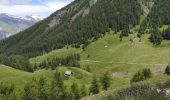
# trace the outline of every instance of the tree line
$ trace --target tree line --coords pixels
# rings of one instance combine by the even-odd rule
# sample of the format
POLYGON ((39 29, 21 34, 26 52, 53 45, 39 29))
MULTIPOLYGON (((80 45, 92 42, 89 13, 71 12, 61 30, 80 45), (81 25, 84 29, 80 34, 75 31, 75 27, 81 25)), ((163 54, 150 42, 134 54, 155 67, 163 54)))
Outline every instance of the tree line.
POLYGON ((154 4, 149 14, 148 15, 141 24, 139 30, 139 35, 138 33, 139 38, 142 34, 146 33, 150 33, 151 34, 150 39, 153 44, 157 45, 161 44, 161 43, 163 39, 168 40, 170 39, 169 36, 170 33, 169 33, 168 29, 162 32, 161 33, 160 28, 164 25, 170 25, 170 18, 169 20, 170 14, 170 8, 169 4, 170 6, 170 1, 168 0, 155 0, 154 3, 154 4))
POLYGON ((53 70, 57 68, 55 67, 61 66, 65 66, 76 67, 80 67, 80 62, 79 64, 80 59, 80 55, 78 54, 74 54, 64 57, 62 57, 58 58, 58 57, 50 59, 48 59, 44 61, 40 62, 42 63, 36 64, 35 63, 34 68, 35 70, 40 69, 45 69, 43 68, 47 69, 51 68, 53 70))
POLYGON ((170 27, 167 28, 162 31, 161 31, 158 29, 154 29, 150 30, 151 34, 150 38, 149 38, 152 43, 156 45, 160 45, 163 40, 170 40, 170 27))
POLYGON ((55 67, 62 66, 78 67, 80 67, 80 62, 79 64, 80 59, 80 55, 78 54, 74 54, 64 57, 59 58, 59 57, 51 59, 47 59, 47 60, 40 62, 42 63, 32 65, 29 61, 29 58, 25 57, 21 55, 9 55, 11 56, 4 55, 0 55, 0 64, 1 64, 12 67, 18 69, 30 72, 33 72, 40 69, 49 69, 49 68, 53 70, 57 68, 55 67))
MULTIPOLYGON (((49 79, 44 77, 37 78, 33 78, 27 82, 26 83, 23 88, 18 89, 15 85, 13 85, 6 83, 0 83, 0 99, 3 100, 77 100, 83 97, 100 93, 101 89, 105 91, 109 91, 111 84, 111 79, 110 75, 107 71, 98 78, 94 77, 93 78, 89 87, 89 88, 84 84, 79 84, 75 82, 74 82, 70 85, 65 86, 64 84, 65 76, 60 73, 58 69, 56 69, 56 70, 52 78, 53 79, 49 79)), ((148 100, 168 100, 162 98, 167 98, 165 88, 169 87, 170 86, 169 81, 168 81, 164 83, 156 83, 157 87, 152 87, 148 84, 139 83, 152 77, 152 74, 150 69, 144 68, 146 69, 140 70, 135 74, 131 80, 131 84, 132 83, 130 87, 118 90, 112 94, 106 97, 111 99, 112 98, 116 99, 117 100, 121 100, 128 97, 129 99, 134 98, 140 98, 148 100), (157 90, 158 88, 160 91, 159 93, 157 90)), ((170 65, 168 64, 165 70, 165 74, 170 75, 170 65)))
MULTIPOLYGON (((81 84, 81 85, 74 82, 69 86, 65 86, 64 83, 64 78, 62 74, 57 69, 52 79, 50 79, 50 80, 44 77, 40 77, 39 79, 34 78, 29 81, 25 84, 23 89, 17 89, 15 85, 10 85, 6 83, 1 83, 0 86, 0 99, 3 100, 77 100, 85 96, 92 95, 90 94, 95 94, 99 93, 99 90, 96 91, 96 88, 98 88, 98 85, 94 85, 96 84, 96 78, 93 79, 91 86, 89 89, 85 86, 87 85, 81 84)), ((110 80, 108 74, 104 74, 101 78, 101 83, 104 90, 108 90, 110 86, 110 80)))

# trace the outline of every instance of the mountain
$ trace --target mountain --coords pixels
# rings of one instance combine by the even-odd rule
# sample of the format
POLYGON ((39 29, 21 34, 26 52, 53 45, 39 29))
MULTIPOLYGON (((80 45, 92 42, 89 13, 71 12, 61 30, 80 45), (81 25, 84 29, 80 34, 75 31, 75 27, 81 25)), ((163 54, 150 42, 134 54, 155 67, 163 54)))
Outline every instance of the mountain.
MULTIPOLYGON (((0 41, 0 68, 0 93, 0 100, 12 99, 21 100, 40 100, 44 99, 49 100, 78 100, 82 97, 82 100, 170 100, 169 94, 170 84, 169 78, 170 68, 169 60, 170 58, 170 10, 170 0, 74 0, 71 4, 55 12, 50 16, 27 29, 14 35, 0 41), (67 77, 66 75, 68 71, 72 73, 72 76, 67 77)), ((22 19, 30 20, 30 17, 26 17, 22 19)))
MULTIPOLYGON (((116 33, 120 33, 119 37, 121 41, 124 37, 128 37, 131 34, 136 34, 140 38, 142 34, 146 33, 151 34, 148 39, 155 45, 159 45, 163 39, 168 39, 166 38, 170 36, 167 28, 169 24, 170 6, 169 8, 170 1, 165 0, 159 1, 161 0, 107 0, 109 1, 101 0, 75 0, 67 6, 53 13, 52 15, 29 28, 15 35, 1 41, 0 44, 0 50, 1 54, 5 54, 1 57, 4 58, 4 55, 11 55, 15 57, 19 60, 21 60, 24 58, 28 60, 29 58, 44 54, 53 50, 62 48, 69 45, 73 47, 79 48, 83 48, 83 49, 93 41, 95 41, 104 36, 106 32, 114 31, 116 33), (20 58, 17 58, 19 54, 20 58)), ((26 17, 24 21, 30 20, 30 17, 26 17)))
POLYGON ((3 45, 1 42, 1 46, 0 51, 3 52, 9 53, 24 54, 30 54, 30 56, 33 56, 41 54, 44 52, 48 52, 54 49, 62 48, 63 47, 68 44, 69 45, 73 45, 77 47, 78 47, 83 44, 84 44, 89 40, 93 38, 97 39, 98 38, 102 36, 109 28, 117 32, 123 30, 123 35, 128 35, 130 28, 132 28, 138 24, 139 24, 140 20, 140 16, 141 16, 143 12, 138 1, 134 0, 115 0, 117 1, 110 0, 106 1, 102 0, 76 0, 72 2, 72 3, 65 7, 59 10, 54 13, 49 17, 38 23, 32 27, 26 30, 3 41, 3 45))
POLYGON ((42 18, 37 16, 33 16, 19 17, 14 16, 9 14, 3 13, 1 13, 0 16, 0 26, 2 31, 3 29, 3 32, 0 32, 0 36, 3 36, 1 37, 0 38, 5 38, 15 34, 26 29, 27 28, 33 25, 37 22, 41 20, 42 20, 42 18))

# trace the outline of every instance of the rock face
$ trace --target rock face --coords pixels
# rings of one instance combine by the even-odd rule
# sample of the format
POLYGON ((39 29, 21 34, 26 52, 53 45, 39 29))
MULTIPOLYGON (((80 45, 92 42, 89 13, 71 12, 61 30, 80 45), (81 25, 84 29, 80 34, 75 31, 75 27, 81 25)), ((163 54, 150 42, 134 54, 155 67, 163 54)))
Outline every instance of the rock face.
POLYGON ((0 16, 0 39, 2 39, 8 37, 17 33, 24 30, 25 29, 33 25, 37 22, 41 20, 43 20, 39 17, 34 16, 18 17, 11 15, 3 13, 1 13, 0 16))

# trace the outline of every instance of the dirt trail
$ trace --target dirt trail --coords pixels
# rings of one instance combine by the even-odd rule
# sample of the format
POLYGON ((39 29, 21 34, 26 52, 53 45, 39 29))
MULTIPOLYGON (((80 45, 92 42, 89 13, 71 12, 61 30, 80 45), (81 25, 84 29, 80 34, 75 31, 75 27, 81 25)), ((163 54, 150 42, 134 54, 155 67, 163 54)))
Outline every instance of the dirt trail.
POLYGON ((93 60, 84 60, 81 62, 86 62, 99 63, 103 63, 116 64, 123 64, 136 65, 150 66, 166 66, 167 64, 153 63, 142 63, 128 62, 106 62, 93 60))

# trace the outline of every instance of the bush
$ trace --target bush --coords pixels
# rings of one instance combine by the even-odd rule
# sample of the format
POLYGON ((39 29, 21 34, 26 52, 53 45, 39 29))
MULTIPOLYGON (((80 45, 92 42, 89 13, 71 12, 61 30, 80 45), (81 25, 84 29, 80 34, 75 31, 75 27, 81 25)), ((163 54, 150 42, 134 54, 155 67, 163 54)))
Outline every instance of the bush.
POLYGON ((117 91, 112 94, 108 95, 109 96, 104 97, 104 100, 169 100, 169 97, 167 97, 165 92, 162 91, 158 92, 156 87, 153 87, 147 84, 137 83, 139 84, 134 84, 131 86, 127 88, 123 89, 117 91))
POLYGON ((143 81, 152 77, 152 74, 150 69, 143 69, 142 71, 140 70, 135 74, 131 80, 131 83, 136 82, 143 81))
POLYGON ((149 39, 150 39, 151 42, 155 45, 160 45, 163 39, 163 38, 160 32, 158 32, 160 31, 156 29, 151 31, 151 35, 149 39))
POLYGON ((146 80, 147 79, 152 77, 152 75, 151 70, 146 68, 145 70, 144 68, 142 72, 146 80))
POLYGON ((131 83, 136 82, 143 81, 144 80, 144 76, 142 72, 140 71, 138 71, 133 77, 131 80, 131 83))

